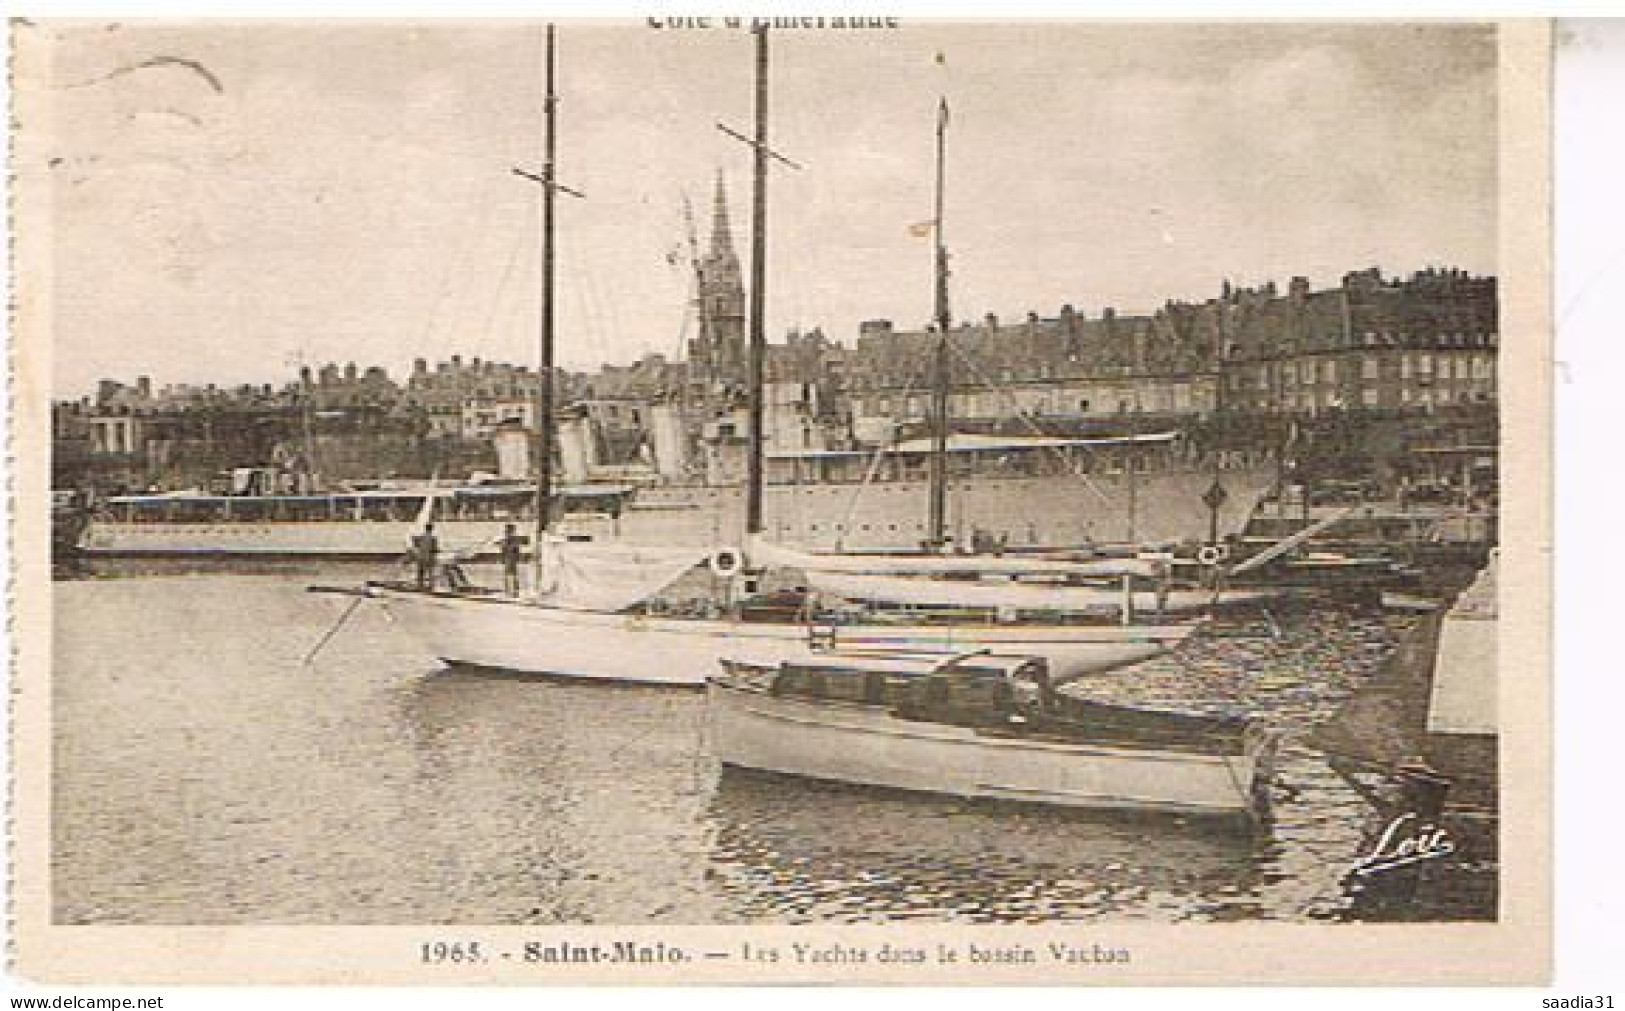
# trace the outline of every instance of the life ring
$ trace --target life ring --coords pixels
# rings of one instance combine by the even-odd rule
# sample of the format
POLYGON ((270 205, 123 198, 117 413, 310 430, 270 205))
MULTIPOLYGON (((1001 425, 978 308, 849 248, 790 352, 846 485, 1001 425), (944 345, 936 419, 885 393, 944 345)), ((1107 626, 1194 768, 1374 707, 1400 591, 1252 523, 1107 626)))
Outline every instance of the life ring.
POLYGON ((1231 556, 1231 547, 1229 543, 1225 542, 1220 542, 1216 547, 1218 551, 1220 561, 1227 561, 1231 556))
POLYGON ((722 578, 732 578, 740 574, 743 569, 742 559, 737 552, 730 550, 721 550, 709 558, 709 566, 713 574, 722 578))
POLYGON ((1197 554, 1197 559, 1201 564, 1210 566, 1215 565, 1223 559, 1223 553, 1218 545, 1209 544, 1202 547, 1197 554))

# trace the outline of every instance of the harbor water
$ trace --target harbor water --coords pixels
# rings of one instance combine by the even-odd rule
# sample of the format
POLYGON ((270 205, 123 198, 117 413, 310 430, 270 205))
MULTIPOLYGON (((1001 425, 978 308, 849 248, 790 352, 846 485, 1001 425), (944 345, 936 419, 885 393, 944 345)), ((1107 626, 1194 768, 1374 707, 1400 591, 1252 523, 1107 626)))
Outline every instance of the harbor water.
MULTIPOLYGON (((1344 881, 1381 821, 1365 798, 1309 744, 1309 732, 1379 668, 1412 618, 1352 606, 1286 609, 1192 641, 1164 658, 1080 683, 1074 690, 1095 698, 1259 715, 1284 733, 1270 820, 1253 831, 1166 816, 1135 817, 909 795, 719 770, 709 747, 702 691, 577 682, 445 669, 370 605, 362 605, 310 663, 304 661, 353 601, 304 592, 310 582, 344 583, 384 573, 334 566, 250 574, 109 572, 55 582, 55 629, 52 881, 55 920, 69 924, 707 923, 1346 920, 1366 916, 1344 881)), ((1408 914, 1419 919, 1487 919, 1495 917, 1495 862, 1469 840, 1450 871, 1463 882, 1408 914)))

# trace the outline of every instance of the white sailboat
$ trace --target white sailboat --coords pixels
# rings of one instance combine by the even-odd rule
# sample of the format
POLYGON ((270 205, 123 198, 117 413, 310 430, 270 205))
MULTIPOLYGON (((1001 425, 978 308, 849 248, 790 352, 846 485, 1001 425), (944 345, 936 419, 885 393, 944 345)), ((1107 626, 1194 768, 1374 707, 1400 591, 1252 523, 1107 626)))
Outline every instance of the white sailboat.
POLYGON ((1170 585, 1171 561, 1167 556, 1132 556, 1086 560, 1058 558, 973 555, 913 556, 814 554, 754 540, 750 557, 759 563, 797 570, 812 591, 847 600, 926 608, 967 608, 1002 611, 1060 612, 1121 618, 1125 614, 1174 614, 1271 599, 1289 592, 1282 586, 1219 588, 1170 585), (1114 585, 1100 585, 1102 580, 1119 581, 1114 585))
POLYGON ((1092 625, 866 623, 832 625, 670 617, 562 608, 496 596, 420 592, 375 584, 368 589, 395 621, 420 639, 433 654, 451 663, 592 679, 701 686, 722 654, 767 665, 827 648, 950 654, 990 650, 1045 658, 1058 682, 1139 662, 1166 651, 1193 633, 1193 625, 1138 626, 1092 625))
MULTIPOLYGON (((538 488, 537 571, 531 593, 520 599, 491 593, 426 589, 398 583, 369 583, 365 593, 444 662, 574 677, 702 686, 722 654, 770 664, 805 653, 809 646, 886 650, 1014 653, 1044 658, 1057 682, 1133 663, 1162 653, 1193 633, 1193 624, 1092 624, 1074 619, 1045 622, 1008 620, 958 609, 945 616, 890 612, 833 616, 809 608, 791 619, 752 620, 738 605, 753 587, 740 551, 617 549, 591 544, 560 543, 549 529, 550 448, 553 432, 550 382, 553 347, 553 202, 556 195, 554 45, 551 25, 547 45, 547 162, 541 176, 525 175, 543 184, 542 398, 538 488), (663 614, 651 604, 665 587, 685 578, 713 579, 719 591, 708 613, 663 614)), ((756 34, 755 184, 750 321, 751 419, 746 542, 759 550, 762 530, 762 393, 767 143, 767 39, 765 29, 756 34)), ((932 507, 932 540, 941 547, 945 466, 938 451, 932 507)))
POLYGON ((806 552, 753 537, 749 548, 752 559, 761 565, 834 573, 879 575, 1005 575, 1098 578, 1118 577, 1128 575, 1154 579, 1163 574, 1166 565, 1158 559, 1137 557, 1113 557, 1078 560, 1073 558, 1042 555, 942 555, 830 554, 806 552))
POLYGON ((895 576, 822 572, 814 570, 807 573, 808 584, 815 590, 841 598, 920 607, 959 607, 1111 615, 1120 614, 1126 605, 1130 613, 1174 613, 1206 610, 1218 604, 1230 605, 1268 600, 1286 593, 1282 587, 1241 588, 1217 590, 1197 588, 1122 589, 1117 587, 1037 583, 1009 581, 994 583, 895 576))

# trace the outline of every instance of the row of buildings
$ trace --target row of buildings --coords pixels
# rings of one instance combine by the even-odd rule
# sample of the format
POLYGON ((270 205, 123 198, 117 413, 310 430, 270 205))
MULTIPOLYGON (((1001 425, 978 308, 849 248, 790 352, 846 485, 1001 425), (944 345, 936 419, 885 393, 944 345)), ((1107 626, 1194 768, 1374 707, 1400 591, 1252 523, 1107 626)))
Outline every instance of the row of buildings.
MULTIPOLYGON (((1446 417, 1462 411, 1479 417, 1497 401, 1497 281, 1446 267, 1388 278, 1375 268, 1346 273, 1335 285, 1316 289, 1304 276, 1251 288, 1226 284, 1201 301, 1169 301, 1150 313, 1091 312, 1064 304, 1054 313, 961 322, 950 335, 950 411, 960 429, 1083 435, 1157 424, 1202 425, 1217 419, 1251 419, 1256 429, 1277 431, 1282 420, 1351 415, 1446 417)), ((492 434, 501 426, 534 429, 539 377, 532 367, 455 356, 432 367, 421 358, 402 381, 376 366, 306 366, 282 386, 171 386, 103 381, 94 396, 55 405, 60 480, 74 480, 69 470, 116 462, 147 483, 170 484, 197 467, 241 464, 232 454, 289 459, 321 453, 323 471, 457 471, 486 461, 492 434)), ((632 364, 558 376, 558 402, 589 442, 584 458, 607 467, 648 464, 655 479, 728 479, 719 455, 745 437, 746 298, 724 192, 718 183, 708 247, 695 257, 697 327, 684 362, 653 353, 632 364)), ((768 347, 766 424, 769 452, 780 455, 869 447, 919 433, 932 399, 935 328, 906 329, 875 319, 837 340, 818 329, 791 332, 768 347)))

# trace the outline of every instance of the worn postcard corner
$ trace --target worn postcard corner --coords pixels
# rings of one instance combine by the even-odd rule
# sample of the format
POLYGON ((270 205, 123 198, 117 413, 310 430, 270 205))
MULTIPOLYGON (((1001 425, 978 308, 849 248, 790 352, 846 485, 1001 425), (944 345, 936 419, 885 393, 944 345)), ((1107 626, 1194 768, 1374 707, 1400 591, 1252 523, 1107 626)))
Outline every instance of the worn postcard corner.
POLYGON ((33 982, 89 983, 1537 983, 1550 974, 1548 25, 1500 21, 1145 22, 682 17, 559 21, 13 21, 14 865, 16 968, 33 982))

